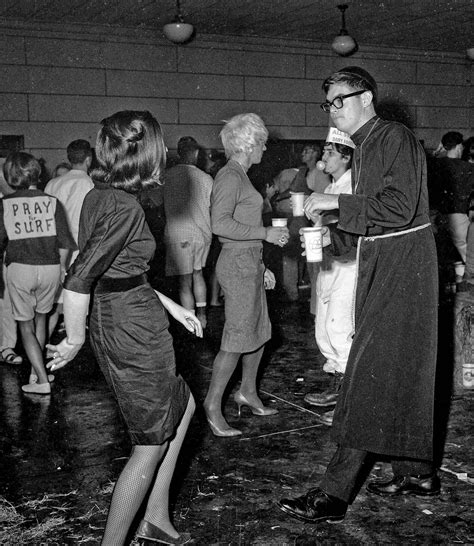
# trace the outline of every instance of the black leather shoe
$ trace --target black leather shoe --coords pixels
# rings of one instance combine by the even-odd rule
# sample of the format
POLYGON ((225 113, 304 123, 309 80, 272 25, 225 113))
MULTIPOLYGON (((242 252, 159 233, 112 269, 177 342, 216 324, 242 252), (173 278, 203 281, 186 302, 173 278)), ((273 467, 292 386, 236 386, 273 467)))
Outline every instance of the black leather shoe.
POLYGON ((334 372, 333 386, 326 390, 321 393, 309 393, 305 395, 304 400, 306 402, 313 406, 324 407, 335 405, 337 401, 339 393, 341 389, 344 374, 338 372, 334 372))
POLYGON ((411 495, 422 496, 433 496, 439 494, 440 490, 440 480, 436 473, 423 476, 394 476, 390 481, 377 481, 369 483, 367 487, 367 491, 383 496, 411 495))
POLYGON ((347 503, 335 497, 329 495, 317 487, 304 495, 293 499, 281 499, 277 504, 281 510, 302 521, 315 523, 321 521, 340 521, 344 519, 347 509, 347 503))

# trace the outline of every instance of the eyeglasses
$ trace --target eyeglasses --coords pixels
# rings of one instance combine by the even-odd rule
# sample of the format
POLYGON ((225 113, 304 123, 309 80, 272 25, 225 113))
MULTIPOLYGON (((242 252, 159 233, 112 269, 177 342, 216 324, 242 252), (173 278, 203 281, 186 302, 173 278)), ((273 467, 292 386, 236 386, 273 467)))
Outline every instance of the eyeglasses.
POLYGON ((341 109, 344 104, 344 99, 355 96, 360 95, 367 90, 359 90, 361 91, 354 92, 349 94, 337 96, 331 102, 327 101, 319 105, 324 112, 329 113, 332 105, 337 109, 341 109))

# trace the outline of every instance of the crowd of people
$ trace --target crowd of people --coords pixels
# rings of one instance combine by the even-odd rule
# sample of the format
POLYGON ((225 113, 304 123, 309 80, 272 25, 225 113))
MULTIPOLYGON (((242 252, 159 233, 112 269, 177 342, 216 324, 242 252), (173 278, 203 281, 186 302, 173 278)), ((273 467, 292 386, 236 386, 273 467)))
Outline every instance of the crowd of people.
POLYGON ((229 425, 224 414, 226 388, 240 361, 243 368, 239 389, 233 395, 239 414, 244 406, 257 417, 274 417, 279 409, 265 405, 258 392, 257 375, 265 346, 273 334, 265 294, 278 280, 263 261, 265 244, 293 254, 301 267, 306 265, 312 288, 310 311, 315 315, 315 340, 335 385, 323 392, 307 392, 306 403, 332 409, 321 416, 322 422, 331 427, 336 450, 318 486, 299 498, 279 500, 278 507, 288 515, 307 522, 341 520, 355 497, 363 469, 379 455, 392 459, 393 479, 368 484, 368 491, 380 495, 436 495, 441 488, 433 460, 433 419, 439 286, 433 211, 447 218, 457 259, 466 268, 459 276, 474 288, 474 231, 469 217, 474 179, 474 144, 455 131, 447 132, 430 158, 411 131, 400 123, 384 120, 377 115, 378 84, 366 70, 353 65, 332 73, 324 82, 322 108, 333 124, 323 145, 315 142, 303 146, 300 168, 288 165, 261 194, 249 178, 248 170, 261 162, 270 132, 256 113, 238 114, 225 122, 220 133, 223 152, 208 152, 190 135, 179 139, 175 161, 166 169, 167 151, 160 123, 148 111, 120 111, 102 121, 95 145, 95 158, 89 141, 75 139, 67 148, 67 163, 59 164, 44 191, 39 190, 41 165, 30 153, 14 152, 7 157, 2 171, 11 190, 0 202, 0 246, 4 255, 3 278, 1 359, 8 364, 21 364, 24 358, 17 353, 16 328, 32 371, 23 393, 50 396, 53 373, 75 359, 86 339, 87 331, 96 360, 116 400, 134 448, 115 485, 102 544, 123 545, 144 499, 147 507, 137 532, 138 538, 169 544, 185 544, 191 537, 174 529, 169 512, 169 487, 179 452, 195 409, 195 401, 185 380, 177 373, 168 315, 200 338, 207 328, 207 305, 224 306, 224 328, 203 407, 211 432, 218 437, 238 437, 242 431, 229 425), (323 260, 317 264, 306 264, 300 229, 312 225, 322 228, 323 260), (151 285, 150 266, 157 251, 165 276, 177 279, 179 304, 151 285), (291 192, 305 193, 304 216, 292 215, 291 192), (266 202, 274 217, 287 218, 287 225, 265 225, 262 213, 266 202), (159 228, 153 231, 149 213, 161 209, 159 228), (56 328, 65 328, 60 343, 50 343, 56 328))

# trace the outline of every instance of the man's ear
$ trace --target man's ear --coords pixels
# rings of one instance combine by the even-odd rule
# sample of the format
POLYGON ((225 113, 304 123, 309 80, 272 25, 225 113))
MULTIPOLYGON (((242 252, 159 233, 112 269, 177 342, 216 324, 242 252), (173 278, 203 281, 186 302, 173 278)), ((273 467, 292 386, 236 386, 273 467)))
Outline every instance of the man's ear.
POLYGON ((368 107, 372 102, 373 100, 373 95, 371 91, 367 90, 362 94, 362 103, 364 107, 368 107))

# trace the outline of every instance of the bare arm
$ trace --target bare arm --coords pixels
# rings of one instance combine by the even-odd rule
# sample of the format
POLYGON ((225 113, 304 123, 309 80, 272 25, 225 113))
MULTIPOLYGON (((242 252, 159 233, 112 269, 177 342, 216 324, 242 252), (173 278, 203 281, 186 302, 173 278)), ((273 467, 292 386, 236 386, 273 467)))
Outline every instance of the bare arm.
POLYGON ((197 337, 202 337, 203 335, 202 325, 195 315, 193 311, 188 310, 178 304, 163 294, 155 290, 156 294, 167 311, 190 332, 194 332, 197 337))
POLYGON ((85 341, 86 321, 89 307, 90 295, 74 292, 64 289, 64 313, 67 336, 57 345, 47 345, 48 352, 52 353, 53 359, 46 365, 52 370, 61 368, 74 359, 85 341))

